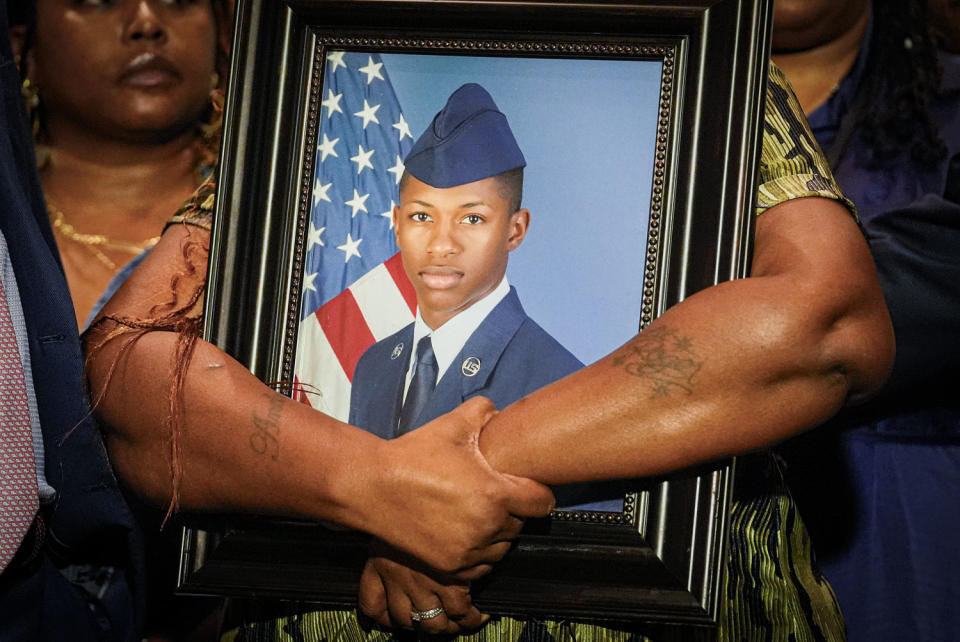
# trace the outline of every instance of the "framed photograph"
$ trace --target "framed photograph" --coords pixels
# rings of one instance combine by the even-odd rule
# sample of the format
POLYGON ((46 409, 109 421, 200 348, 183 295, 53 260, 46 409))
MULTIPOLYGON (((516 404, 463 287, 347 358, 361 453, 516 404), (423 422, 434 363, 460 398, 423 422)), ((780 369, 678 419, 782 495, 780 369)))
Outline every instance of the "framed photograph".
MULTIPOLYGON (((386 344, 382 368, 410 360, 411 340, 398 338, 413 322, 419 305, 395 235, 394 218, 406 156, 454 91, 466 85, 480 85, 506 118, 525 159, 521 205, 531 213, 524 241, 509 253, 506 277, 527 314, 582 365, 611 353, 668 308, 701 288, 748 273, 772 3, 766 0, 699 0, 652 3, 431 0, 239 0, 225 122, 205 317, 205 336, 247 365, 255 374, 317 410, 352 422, 351 393, 362 354, 386 344)), ((734 466, 731 460, 657 479, 623 480, 558 491, 562 506, 546 519, 530 521, 505 559, 472 589, 477 604, 488 613, 615 622, 711 625, 716 623, 734 466)), ((179 582, 183 592, 294 600, 352 609, 366 552, 366 537, 305 522, 244 518, 186 532, 179 582)), ((462 351, 441 377, 471 377, 498 365, 462 351)), ((684 387, 693 374, 681 359, 658 375, 664 388, 684 387)))

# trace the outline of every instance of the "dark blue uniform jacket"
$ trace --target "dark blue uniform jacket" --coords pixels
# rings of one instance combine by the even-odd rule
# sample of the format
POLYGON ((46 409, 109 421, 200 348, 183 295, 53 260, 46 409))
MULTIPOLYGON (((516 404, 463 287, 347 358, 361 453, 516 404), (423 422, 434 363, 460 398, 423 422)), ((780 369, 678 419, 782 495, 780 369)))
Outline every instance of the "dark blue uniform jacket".
MULTIPOLYGON (((411 425, 416 428, 452 410, 471 397, 481 395, 490 399, 499 410, 536 390, 583 367, 581 362, 525 314, 515 289, 511 287, 510 292, 491 312, 470 337, 438 383, 428 403, 411 425)), ((403 387, 413 339, 413 323, 368 348, 357 364, 352 383, 350 423, 386 438, 394 437, 400 412, 403 387)))

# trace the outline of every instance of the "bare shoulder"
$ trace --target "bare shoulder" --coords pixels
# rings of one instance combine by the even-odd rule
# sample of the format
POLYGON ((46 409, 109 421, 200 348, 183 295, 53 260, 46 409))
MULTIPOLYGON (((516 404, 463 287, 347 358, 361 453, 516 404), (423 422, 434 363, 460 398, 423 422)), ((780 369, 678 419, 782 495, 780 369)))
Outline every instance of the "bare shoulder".
POLYGON ((159 318, 174 310, 192 317, 201 314, 202 295, 205 287, 210 238, 210 232, 205 228, 189 224, 170 224, 160 240, 103 309, 102 316, 129 317, 141 319, 159 318))
POLYGON ((775 270, 795 269, 831 269, 836 261, 843 261, 859 272, 874 273, 874 267, 865 238, 857 222, 848 208, 839 201, 817 197, 808 197, 789 200, 776 205, 757 218, 752 276, 763 275, 775 270))

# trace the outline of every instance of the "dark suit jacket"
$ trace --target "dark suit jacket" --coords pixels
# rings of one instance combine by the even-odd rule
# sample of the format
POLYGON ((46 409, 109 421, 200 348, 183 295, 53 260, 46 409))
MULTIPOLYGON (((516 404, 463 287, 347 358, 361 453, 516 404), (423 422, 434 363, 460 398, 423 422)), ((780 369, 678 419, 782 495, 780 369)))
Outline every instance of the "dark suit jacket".
MULTIPOLYGON (((452 410, 471 397, 479 395, 487 397, 500 409, 536 390, 583 367, 582 363, 525 314, 515 289, 511 287, 510 293, 496 306, 470 337, 441 379, 420 416, 411 425, 416 428, 452 410), (475 373, 463 365, 467 361, 480 364, 475 373)), ((401 405, 402 392, 413 339, 413 323, 398 332, 378 342, 365 351, 356 367, 352 383, 350 423, 386 438, 395 437, 401 405)))
POLYGON ((7 38, 5 0, 0 0, 0 226, 6 239, 27 325, 33 378, 44 437, 46 478, 58 492, 57 500, 46 516, 50 534, 48 550, 37 562, 19 569, 7 569, 0 577, 0 640, 138 640, 132 585, 139 582, 139 538, 110 467, 96 426, 92 421, 84 389, 83 364, 73 307, 43 203, 30 138, 27 134, 18 77, 7 38), (119 568, 120 574, 111 585, 111 594, 92 609, 56 569, 55 564, 91 562, 119 568))

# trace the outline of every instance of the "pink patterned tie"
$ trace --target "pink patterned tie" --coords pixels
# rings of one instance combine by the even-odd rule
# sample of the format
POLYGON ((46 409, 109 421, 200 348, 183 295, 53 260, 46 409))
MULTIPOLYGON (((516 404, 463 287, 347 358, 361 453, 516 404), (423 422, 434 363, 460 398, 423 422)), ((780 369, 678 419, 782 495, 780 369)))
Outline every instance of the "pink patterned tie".
POLYGON ((28 402, 21 358, 3 284, 0 281, 0 573, 9 564, 29 529, 39 508, 38 490, 28 402))

